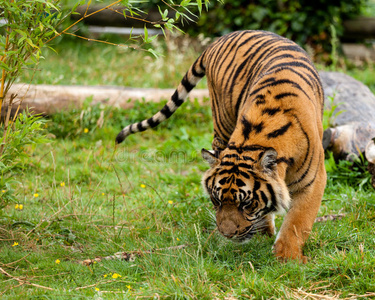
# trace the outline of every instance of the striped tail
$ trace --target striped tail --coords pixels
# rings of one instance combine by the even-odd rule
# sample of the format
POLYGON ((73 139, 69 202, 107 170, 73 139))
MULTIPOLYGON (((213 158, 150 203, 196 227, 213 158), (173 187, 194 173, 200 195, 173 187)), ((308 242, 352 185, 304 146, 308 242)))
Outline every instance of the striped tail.
POLYGON ((116 137, 116 143, 118 144, 124 141, 126 137, 134 133, 144 131, 150 128, 154 128, 162 122, 170 117, 185 101, 189 93, 196 85, 205 75, 205 67, 203 63, 203 53, 195 62, 190 68, 183 78, 178 87, 174 93, 171 98, 160 111, 150 118, 146 120, 126 126, 116 137))

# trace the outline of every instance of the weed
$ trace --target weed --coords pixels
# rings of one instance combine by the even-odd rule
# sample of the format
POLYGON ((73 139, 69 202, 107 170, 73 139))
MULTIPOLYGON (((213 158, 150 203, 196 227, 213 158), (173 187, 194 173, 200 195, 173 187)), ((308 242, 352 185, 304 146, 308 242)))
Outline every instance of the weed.
POLYGON ((335 94, 332 96, 328 96, 327 99, 329 103, 323 112, 323 129, 325 130, 328 128, 337 126, 335 124, 335 120, 338 116, 344 112, 345 112, 345 110, 337 111, 336 113, 336 110, 341 103, 334 104, 335 94))

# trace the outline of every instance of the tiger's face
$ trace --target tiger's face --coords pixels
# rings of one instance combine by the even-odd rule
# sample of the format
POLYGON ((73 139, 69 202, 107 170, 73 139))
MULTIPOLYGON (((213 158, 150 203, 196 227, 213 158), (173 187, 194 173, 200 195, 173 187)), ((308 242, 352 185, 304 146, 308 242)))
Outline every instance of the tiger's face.
POLYGON ((257 232, 269 232, 271 227, 274 229, 273 224, 270 224, 269 214, 279 212, 287 208, 290 200, 289 193, 284 181, 279 178, 277 171, 277 153, 273 148, 253 147, 243 149, 227 148, 220 153, 219 157, 202 148, 202 157, 209 163, 211 168, 203 175, 203 185, 210 197, 216 211, 216 221, 219 232, 226 237, 235 241, 241 242, 249 239, 257 232))

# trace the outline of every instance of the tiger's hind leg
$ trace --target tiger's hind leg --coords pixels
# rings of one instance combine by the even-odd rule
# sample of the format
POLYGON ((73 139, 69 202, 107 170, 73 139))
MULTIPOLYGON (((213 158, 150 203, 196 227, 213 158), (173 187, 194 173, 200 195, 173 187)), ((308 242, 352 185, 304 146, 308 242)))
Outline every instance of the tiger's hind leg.
POLYGON ((295 259, 299 260, 306 264, 307 260, 307 257, 303 255, 302 249, 304 244, 309 236, 320 206, 324 191, 326 180, 326 175, 324 165, 321 165, 320 169, 317 174, 313 184, 296 194, 293 193, 291 207, 285 217, 273 247, 273 251, 276 257, 282 260, 295 259))

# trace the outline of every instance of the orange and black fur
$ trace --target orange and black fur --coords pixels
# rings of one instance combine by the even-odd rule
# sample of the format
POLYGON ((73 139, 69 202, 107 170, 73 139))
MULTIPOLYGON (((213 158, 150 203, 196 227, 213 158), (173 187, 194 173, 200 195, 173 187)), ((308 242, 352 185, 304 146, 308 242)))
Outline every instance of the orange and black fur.
POLYGON ((171 116, 185 100, 188 94, 202 77, 206 75, 210 94, 214 126, 213 152, 202 149, 202 156, 212 167, 203 175, 203 184, 215 207, 218 230, 227 238, 237 241, 244 241, 259 232, 271 235, 275 234, 274 213, 287 211, 282 225, 277 235, 273 250, 276 256, 281 259, 296 259, 305 262, 307 258, 303 255, 302 248, 310 233, 322 199, 326 181, 322 135, 323 92, 319 75, 304 50, 289 40, 272 33, 261 31, 239 31, 223 36, 208 47, 194 63, 184 77, 170 100, 163 109, 147 120, 127 126, 118 135, 116 140, 119 144, 130 134, 154 127, 171 116))

